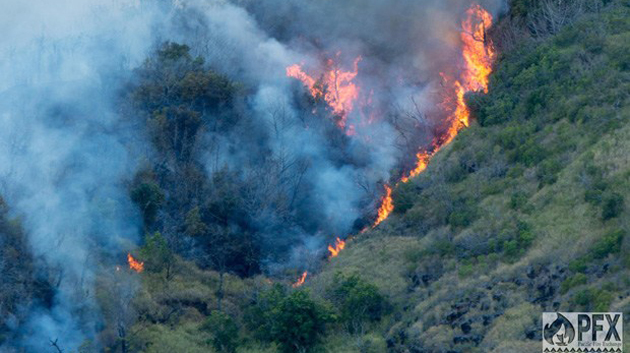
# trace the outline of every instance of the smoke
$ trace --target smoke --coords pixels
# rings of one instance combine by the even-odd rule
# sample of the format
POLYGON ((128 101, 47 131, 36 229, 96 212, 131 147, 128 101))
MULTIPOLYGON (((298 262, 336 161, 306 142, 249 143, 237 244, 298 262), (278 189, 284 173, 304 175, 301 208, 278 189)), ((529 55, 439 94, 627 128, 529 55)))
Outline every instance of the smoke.
POLYGON ((139 213, 130 202, 123 182, 131 176, 136 166, 141 141, 134 140, 132 132, 120 121, 115 104, 118 81, 133 66, 143 60, 152 41, 151 26, 154 14, 132 3, 64 0, 52 3, 48 1, 3 2, 0 26, 4 34, 0 47, 0 148, 0 194, 8 201, 15 215, 19 216, 28 235, 31 249, 39 269, 37 276, 43 277, 54 287, 55 295, 51 305, 33 306, 23 327, 17 327, 18 336, 0 349, 20 348, 30 352, 50 351, 50 340, 58 339, 59 346, 68 351, 74 351, 87 339, 94 339, 100 319, 94 296, 95 273, 100 260, 119 256, 125 242, 138 241, 139 213))
MULTIPOLYGON (((396 169, 412 163, 417 149, 431 142, 444 117, 436 113, 440 97, 441 72, 458 71, 461 64, 461 18, 472 2, 468 0, 441 1, 435 0, 391 2, 383 0, 359 1, 334 1, 273 0, 264 2, 243 0, 232 2, 186 2, 187 15, 196 13, 194 35, 182 38, 217 70, 253 88, 248 114, 256 115, 258 131, 267 137, 265 143, 276 159, 307 162, 309 170, 301 181, 307 187, 296 210, 297 225, 279 225, 273 211, 260 213, 258 230, 266 240, 265 249, 286 248, 287 243, 295 250, 292 259, 267 254, 270 265, 300 266, 337 236, 344 237, 358 231, 370 222, 365 216, 373 214, 383 190, 382 183, 389 181, 396 169), (352 63, 360 56, 358 75, 354 82, 359 88, 359 97, 346 122, 358 131, 348 138, 338 131, 330 132, 331 118, 320 111, 313 113, 295 102, 295 97, 305 93, 301 83, 286 76, 285 68, 298 63, 316 79, 328 69, 327 62, 331 58, 339 70, 352 70, 352 63)), ((232 169, 250 173, 252 156, 261 157, 267 152, 241 150, 220 156, 232 169)), ((243 147, 242 136, 213 136, 224 144, 243 147)), ((496 13, 501 5, 501 0, 482 1, 484 7, 496 13)), ((216 157, 208 156, 206 163, 211 174, 216 166, 216 157)))
MULTIPOLYGON (((471 0, 406 0, 393 3, 387 0, 306 1, 302 0, 236 1, 165 1, 113 0, 3 1, 0 17, 0 78, 0 193, 21 218, 40 269, 56 288, 52 306, 33 307, 15 339, 0 349, 19 348, 38 353, 49 350, 49 341, 57 339, 66 351, 76 350, 85 340, 95 340, 101 321, 94 295, 95 271, 104 263, 115 263, 130 242, 139 242, 140 215, 130 202, 126 185, 142 158, 153 153, 135 124, 122 120, 118 106, 121 85, 159 43, 169 40, 188 44, 196 55, 202 56, 214 69, 249 88, 245 111, 253 116, 256 143, 242 143, 253 136, 208 134, 207 139, 223 147, 201 156, 209 179, 221 164, 241 173, 243 179, 266 177, 259 169, 269 166, 256 160, 273 160, 274 165, 290 165, 292 177, 273 182, 295 191, 291 201, 292 223, 272 209, 258 209, 252 216, 268 253, 265 265, 270 272, 311 261, 333 237, 345 236, 363 228, 392 172, 410 160, 415 149, 431 140, 433 128, 440 118, 431 115, 437 105, 433 95, 439 87, 439 72, 458 68, 459 22, 471 0), (358 83, 361 106, 348 115, 348 122, 358 127, 357 135, 349 137, 337 129, 323 109, 314 112, 299 101, 306 94, 300 82, 286 76, 286 67, 299 63, 312 72, 323 73, 329 58, 348 71, 360 55, 358 83), (237 148, 264 145, 259 151, 237 148), (286 249, 279 256, 270 249, 286 249), (368 115, 374 122, 365 124, 368 115)), ((497 13, 501 0, 487 0, 481 5, 497 13)))

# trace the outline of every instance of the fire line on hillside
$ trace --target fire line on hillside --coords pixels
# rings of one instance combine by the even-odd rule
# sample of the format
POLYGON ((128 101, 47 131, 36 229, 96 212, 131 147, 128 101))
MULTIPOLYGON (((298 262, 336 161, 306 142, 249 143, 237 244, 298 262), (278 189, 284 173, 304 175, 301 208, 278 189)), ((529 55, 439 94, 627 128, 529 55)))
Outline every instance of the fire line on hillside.
MULTIPOLYGON (((460 36, 462 47, 463 66, 457 75, 440 74, 443 81, 442 101, 440 106, 446 114, 448 127, 444 133, 434 138, 430 146, 417 152, 415 166, 393 184, 405 183, 425 171, 433 155, 453 140, 461 130, 470 125, 470 112, 465 101, 465 93, 479 91, 488 92, 489 77, 496 54, 492 44, 486 39, 486 33, 493 23, 492 15, 478 4, 473 4, 466 12, 465 18, 462 22, 460 36)), ((335 114, 340 118, 336 125, 348 135, 352 135, 353 129, 347 126, 347 117, 354 107, 358 95, 359 89, 353 81, 358 74, 358 66, 361 56, 354 61, 352 72, 340 70, 333 60, 329 59, 326 66, 327 71, 317 80, 303 71, 301 65, 294 65, 287 68, 287 76, 300 80, 306 87, 314 98, 323 98, 335 114)), ((374 228, 386 220, 393 211, 392 186, 384 184, 385 191, 377 211, 377 218, 371 227, 374 228)), ((328 245, 329 258, 337 257, 347 242, 337 238, 334 246, 328 245)), ((300 286, 306 281, 307 271, 293 285, 294 288, 300 286)))

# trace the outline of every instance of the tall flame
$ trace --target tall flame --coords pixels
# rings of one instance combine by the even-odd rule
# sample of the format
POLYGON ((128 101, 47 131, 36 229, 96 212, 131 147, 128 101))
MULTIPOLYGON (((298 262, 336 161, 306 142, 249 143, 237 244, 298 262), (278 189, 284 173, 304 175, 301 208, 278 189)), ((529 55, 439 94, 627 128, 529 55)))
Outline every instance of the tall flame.
POLYGON ((488 91, 489 76, 492 71, 492 64, 496 56, 493 46, 487 41, 486 34, 488 28, 492 25, 493 19, 491 14, 485 10, 478 4, 473 4, 471 8, 467 11, 467 19, 462 23, 463 30, 461 34, 461 39, 463 43, 463 56, 466 64, 466 68, 463 73, 462 84, 466 91, 476 91, 483 90, 486 94, 488 91))
POLYGON ((330 257, 332 258, 338 256, 338 255, 345 247, 346 243, 345 241, 340 239, 341 238, 337 238, 335 242, 335 246, 330 245, 328 246, 328 250, 330 253, 330 257))
POLYGON ((301 286, 305 283, 308 273, 308 271, 305 271, 298 279, 295 283, 291 284, 293 288, 297 288, 301 286))
POLYGON ((390 214, 394 209, 393 200, 391 195, 392 193, 392 189, 389 185, 385 185, 386 194, 383 196, 382 200, 381 205, 378 211, 378 217, 373 226, 374 227, 378 226, 382 222, 388 218, 390 214))
POLYGON ((323 97, 325 101, 332 110, 334 114, 339 117, 337 124, 342 130, 346 130, 346 120, 349 113, 353 110, 355 102, 359 95, 359 89, 353 81, 356 77, 358 73, 358 67, 361 57, 357 57, 354 62, 352 71, 342 71, 332 59, 327 59, 325 71, 318 80, 304 72, 301 66, 297 64, 290 66, 286 69, 287 76, 300 80, 309 91, 314 98, 318 98, 323 97))
MULTIPOLYGON (((442 106, 450 112, 447 120, 449 124, 447 131, 443 135, 436 138, 433 143, 431 152, 421 151, 416 154, 416 166, 405 176, 400 179, 404 183, 425 171, 432 156, 443 147, 451 142, 463 128, 468 127, 470 123, 470 112, 465 101, 465 93, 473 91, 479 91, 488 92, 489 75, 492 71, 492 64, 496 56, 494 49, 487 40, 486 35, 487 30, 492 24, 493 19, 491 14, 477 4, 473 4, 466 12, 466 18, 462 23, 461 39, 463 44, 462 51, 465 66, 460 75, 460 79, 449 79, 446 74, 440 73, 447 87, 447 91, 442 106)), ((384 221, 394 209, 391 197, 391 188, 386 185, 386 194, 383 198, 374 227, 384 221)))
MULTIPOLYGON (((400 182, 405 183, 424 172, 434 154, 453 140, 462 129, 468 127, 470 123, 470 112, 465 100, 465 93, 473 91, 479 91, 488 92, 489 75, 492 71, 492 64, 496 56, 494 49, 486 37, 486 31, 492 24, 493 19, 490 13, 477 4, 473 4, 466 12, 466 17, 462 23, 461 37, 464 66, 458 78, 450 78, 443 73, 439 73, 445 82, 444 100, 442 106, 447 114, 448 127, 442 135, 435 138, 430 149, 419 151, 416 155, 416 163, 413 169, 401 178, 400 182)), ((346 130, 346 118, 353 108, 359 92, 358 88, 353 82, 358 72, 360 57, 355 60, 353 71, 341 71, 332 60, 328 60, 326 72, 317 80, 305 73, 299 64, 291 66, 286 69, 287 76, 300 80, 309 90, 314 98, 323 97, 326 102, 340 118, 338 126, 349 135, 354 135, 354 126, 349 126, 346 130)), ((372 226, 372 229, 387 219, 394 209, 392 194, 392 189, 389 185, 385 185, 385 195, 382 197, 377 219, 372 226)), ((333 246, 328 246, 331 258, 336 257, 345 247, 345 242, 338 238, 333 246)), ((305 271, 299 279, 292 285, 295 289, 305 282, 308 273, 305 271)), ((367 231, 367 226, 361 232, 367 231)))
POLYGON ((135 259, 130 253, 128 253, 127 258, 129 266, 129 268, 137 272, 138 273, 142 272, 144 269, 144 262, 140 262, 135 259))

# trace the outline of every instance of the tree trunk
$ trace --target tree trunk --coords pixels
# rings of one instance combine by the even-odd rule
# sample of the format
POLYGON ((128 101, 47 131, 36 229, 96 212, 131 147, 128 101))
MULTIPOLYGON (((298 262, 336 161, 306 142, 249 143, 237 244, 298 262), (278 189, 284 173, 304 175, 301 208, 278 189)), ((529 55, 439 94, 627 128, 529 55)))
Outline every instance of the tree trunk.
POLYGON ((222 269, 220 272, 219 285, 219 287, 217 293, 217 308, 220 313, 222 310, 222 305, 221 307, 223 295, 224 272, 222 269))

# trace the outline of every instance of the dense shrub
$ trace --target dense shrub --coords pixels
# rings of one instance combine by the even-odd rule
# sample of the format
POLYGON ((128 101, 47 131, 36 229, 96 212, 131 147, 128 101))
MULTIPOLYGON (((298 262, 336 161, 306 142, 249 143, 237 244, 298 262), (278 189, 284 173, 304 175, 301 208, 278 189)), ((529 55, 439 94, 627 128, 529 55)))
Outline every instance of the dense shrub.
POLYGON ((495 239, 490 240, 488 247, 498 253, 502 253, 507 261, 514 261, 516 260, 526 253, 533 243, 535 236, 529 224, 518 220, 516 223, 507 222, 503 227, 503 228, 495 239))
POLYGON ((624 197, 621 195, 615 192, 605 195, 602 205, 602 219, 607 220, 618 217, 624 209, 624 197))
POLYGON ((333 316, 327 307, 311 299, 308 291, 300 290, 289 292, 282 286, 276 285, 271 289, 261 294, 248 314, 248 325, 261 339, 277 343, 284 352, 308 351, 318 343, 325 333, 327 324, 333 320, 333 316))
POLYGON ((593 257, 597 259, 601 259, 606 257, 610 254, 615 253, 619 253, 621 249, 621 245, 624 235, 624 230, 616 230, 605 235, 594 244, 592 250, 593 257))
POLYGON ((537 172, 537 177, 540 182, 541 186, 554 184, 557 180, 557 176, 562 169, 562 166, 558 160, 553 158, 542 161, 539 165, 537 172))
POLYGON ((378 321, 385 312, 388 304, 384 296, 380 294, 378 288, 374 285, 363 280, 356 275, 345 276, 340 273, 336 273, 332 286, 327 291, 332 301, 339 310, 341 321, 345 323, 350 332, 362 332, 364 323, 378 321))
POLYGON ((148 271, 159 272, 166 270, 166 275, 167 279, 170 277, 172 264, 174 260, 174 256, 165 239, 159 231, 152 234, 147 233, 145 236, 145 244, 140 250, 141 257, 145 264, 145 267, 148 271))
POLYGON ((580 285, 586 284, 588 279, 586 275, 582 273, 578 273, 564 280, 561 285, 561 293, 565 293, 569 290, 580 285))
POLYGON ((142 182, 131 190, 131 198, 139 207, 142 212, 145 225, 149 225, 153 223, 160 207, 164 201, 165 195, 157 184, 150 182, 142 182))
POLYGON ((225 313, 218 311, 213 311, 202 327, 203 330, 210 332, 212 336, 211 343, 215 350, 218 352, 235 353, 238 346, 239 340, 239 330, 233 319, 225 313))
POLYGON ((572 304, 582 310, 587 311, 606 312, 609 308, 612 301, 615 295, 610 291, 605 289, 588 288, 583 290, 576 293, 571 302, 572 304))
POLYGON ((12 338, 16 325, 25 324, 31 304, 38 303, 45 305, 51 305, 55 291, 54 283, 49 282, 46 278, 35 277, 35 260, 32 256, 26 233, 19 220, 10 218, 9 213, 9 207, 0 195, 0 272, 2 276, 0 283, 0 332, 0 346, 7 340, 12 338))

